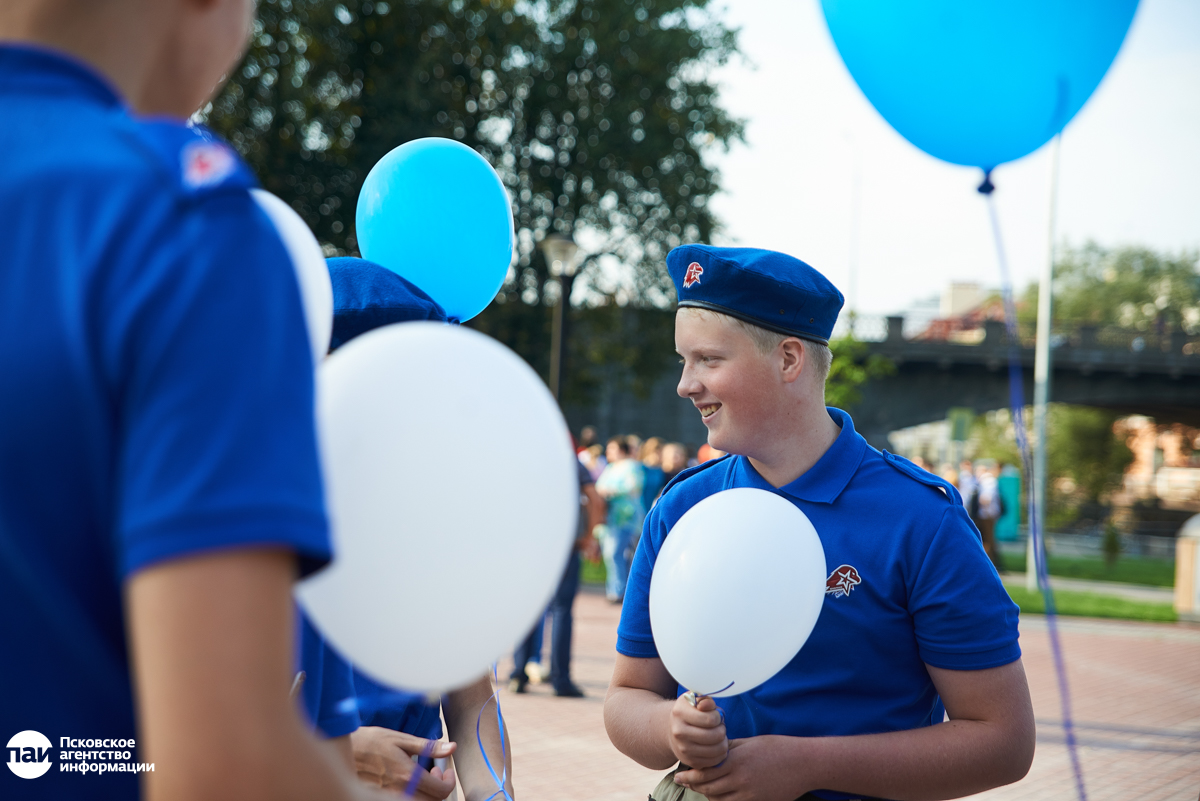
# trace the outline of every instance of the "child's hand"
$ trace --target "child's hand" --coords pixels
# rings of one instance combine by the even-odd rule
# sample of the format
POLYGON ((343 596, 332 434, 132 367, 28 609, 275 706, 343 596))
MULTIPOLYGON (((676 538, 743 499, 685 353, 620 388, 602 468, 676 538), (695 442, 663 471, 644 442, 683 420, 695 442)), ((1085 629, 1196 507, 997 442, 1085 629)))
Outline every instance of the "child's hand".
MULTIPOLYGON (((405 791, 414 770, 421 770, 411 758, 426 752, 429 740, 382 727, 360 727, 350 735, 359 780, 385 789, 405 791)), ((430 772, 422 776, 416 789, 418 799, 445 799, 453 791, 455 783, 454 772, 433 768, 430 772)), ((434 758, 449 757, 456 749, 456 743, 437 742, 429 755, 434 758)))
POLYGON ((730 743, 728 756, 720 765, 678 772, 674 781, 714 801, 790 801, 808 790, 797 790, 795 777, 785 767, 789 755, 779 747, 784 738, 769 735, 735 740, 730 743))
POLYGON ((712 698, 704 697, 694 707, 686 695, 677 699, 671 712, 670 742, 673 753, 685 765, 695 768, 705 768, 717 765, 724 760, 728 752, 728 745, 723 717, 712 698))

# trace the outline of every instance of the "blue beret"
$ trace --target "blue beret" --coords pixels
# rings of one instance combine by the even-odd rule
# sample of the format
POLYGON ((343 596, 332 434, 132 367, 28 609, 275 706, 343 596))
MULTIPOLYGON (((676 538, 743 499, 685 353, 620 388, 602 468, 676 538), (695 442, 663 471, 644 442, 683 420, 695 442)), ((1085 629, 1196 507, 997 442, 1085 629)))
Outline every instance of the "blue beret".
POLYGON ((415 285, 389 269, 369 261, 357 258, 330 258, 327 262, 332 284, 334 304, 334 322, 330 348, 335 349, 361 334, 378 327, 394 323, 425 320, 445 321, 449 318, 442 307, 415 285))
POLYGON ((673 249, 667 256, 668 271, 675 285, 679 306, 703 308, 729 315, 769 330, 827 344, 844 300, 842 294, 821 274, 803 261, 778 252, 748 248, 725 248, 702 245, 685 245, 673 249))

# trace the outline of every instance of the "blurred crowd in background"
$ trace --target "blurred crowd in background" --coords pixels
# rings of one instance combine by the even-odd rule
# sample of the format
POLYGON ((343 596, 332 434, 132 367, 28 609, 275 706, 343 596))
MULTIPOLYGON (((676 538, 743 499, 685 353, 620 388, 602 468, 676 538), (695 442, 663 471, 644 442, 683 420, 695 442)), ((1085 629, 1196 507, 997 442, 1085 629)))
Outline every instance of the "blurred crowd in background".
POLYGON ((576 448, 578 459, 595 483, 595 488, 604 506, 604 514, 592 517, 605 521, 593 527, 592 535, 599 543, 605 569, 606 596, 613 604, 622 602, 632 556, 642 529, 644 518, 668 482, 686 468, 725 455, 705 443, 694 451, 682 443, 665 441, 655 436, 643 439, 637 433, 609 437, 603 444, 598 440, 595 428, 586 425, 580 432, 576 448))
MULTIPOLYGON (((588 519, 604 521, 594 525, 590 534, 600 543, 599 554, 590 553, 593 562, 604 559, 606 596, 613 604, 622 602, 631 562, 645 517, 667 484, 684 469, 726 455, 705 443, 695 450, 680 442, 668 442, 654 436, 644 439, 635 434, 613 436, 601 443, 594 428, 586 425, 580 432, 576 447, 577 457, 595 484, 598 499, 591 501, 605 504, 602 512, 585 513, 588 519)), ((935 465, 916 455, 912 460, 917 466, 943 479, 958 489, 965 507, 981 533, 985 550, 999 572, 1004 569, 997 539, 1016 539, 1015 532, 996 531, 1004 518, 1016 518, 1020 484, 1015 466, 988 459, 977 460, 963 459, 957 467, 949 462, 935 465)))
POLYGON ((580 471, 580 531, 562 582, 545 615, 514 651, 514 665, 509 681, 510 692, 525 692, 528 684, 553 683, 556 696, 581 697, 584 693, 570 680, 572 601, 580 583, 604 583, 606 596, 611 603, 622 604, 631 564, 646 516, 668 483, 686 468, 726 455, 705 443, 698 448, 652 436, 645 439, 636 434, 617 435, 601 442, 594 427, 584 426, 575 442, 580 471), (550 665, 543 660, 545 622, 551 622, 550 665))
POLYGON ((985 551, 998 571, 1005 570, 998 544, 997 527, 1003 516, 1011 517, 1017 510, 1012 498, 1001 491, 1001 477, 1014 477, 1019 494, 1019 481, 1012 466, 991 460, 980 460, 974 463, 969 459, 963 459, 957 467, 947 462, 938 466, 931 464, 921 457, 916 455, 912 460, 917 466, 944 479, 959 491, 964 505, 981 534, 985 551))

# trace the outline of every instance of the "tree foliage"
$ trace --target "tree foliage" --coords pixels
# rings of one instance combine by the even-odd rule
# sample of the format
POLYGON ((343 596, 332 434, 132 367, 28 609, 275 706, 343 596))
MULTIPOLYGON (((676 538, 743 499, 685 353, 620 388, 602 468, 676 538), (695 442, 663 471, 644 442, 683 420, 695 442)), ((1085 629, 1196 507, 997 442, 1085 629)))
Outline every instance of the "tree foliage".
POLYGON ((826 383, 825 394, 826 405, 842 409, 850 409, 861 400, 860 386, 870 379, 894 374, 895 366, 888 358, 878 354, 867 354, 867 345, 848 335, 831 341, 830 348, 833 353, 833 359, 826 383))
MULTIPOLYGON (((1119 486, 1126 468, 1132 462, 1132 454, 1114 425, 1121 415, 1107 410, 1075 405, 1053 403, 1048 406, 1047 429, 1047 526, 1055 530, 1072 525, 1101 522, 1109 516, 1108 494, 1119 486)), ((976 417, 972 432, 971 451, 975 458, 983 458, 1022 467, 1010 414, 1006 409, 976 417)), ((1032 407, 1026 407, 1024 414, 1027 430, 1032 430, 1032 407)))
MULTIPOLYGON (((668 306, 673 294, 663 265, 666 251, 682 242, 707 241, 717 224, 707 206, 721 184, 703 153, 741 136, 741 125, 721 108, 709 72, 736 52, 736 37, 701 0, 541 0, 537 2, 437 0, 262 0, 249 54, 207 112, 205 120, 243 153, 268 189, 293 204, 331 251, 355 253, 354 208, 366 172, 389 150, 416 137, 443 136, 465 142, 483 154, 498 170, 512 197, 518 238, 517 260, 496 302, 472 324, 504 341, 544 373, 548 361, 550 308, 560 293, 536 244, 552 230, 575 235, 588 252, 576 299, 595 306, 618 301, 635 306, 668 306), (622 282, 608 280, 617 265, 626 271, 622 282)), ((634 340, 618 358, 644 370, 656 363, 634 340)))
POLYGON ((1132 454, 1122 438, 1114 431, 1114 425, 1121 415, 1104 409, 1063 404, 1050 404, 1047 421, 1047 471, 1064 503, 1077 509, 1083 504, 1100 504, 1108 492, 1119 486, 1125 469, 1132 462, 1132 454))
MULTIPOLYGON (((1059 256, 1055 263, 1054 316, 1056 321, 1116 326, 1146 331, 1162 329, 1200 333, 1200 253, 1184 252, 1176 255, 1159 253, 1144 247, 1126 247, 1106 249, 1094 243, 1089 243, 1078 249, 1067 248, 1059 256)), ((1023 312, 1030 319, 1036 314, 1038 290, 1034 283, 1027 289, 1023 312)))

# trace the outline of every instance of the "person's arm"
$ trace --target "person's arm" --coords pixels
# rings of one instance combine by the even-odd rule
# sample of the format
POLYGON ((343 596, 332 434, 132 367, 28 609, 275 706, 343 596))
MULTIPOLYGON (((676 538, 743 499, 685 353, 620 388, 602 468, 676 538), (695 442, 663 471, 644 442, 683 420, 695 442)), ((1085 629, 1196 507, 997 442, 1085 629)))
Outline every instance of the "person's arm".
POLYGON ((607 509, 605 501, 595 489, 595 484, 589 482, 581 485, 581 489, 587 500, 587 523, 585 533, 576 544, 578 548, 586 559, 593 562, 598 562, 601 558, 600 545, 593 535, 596 526, 605 523, 607 509))
POLYGON ((587 525, 589 534, 596 525, 603 524, 606 518, 606 502, 596 490, 595 484, 590 483, 582 486, 582 490, 588 501, 587 509, 588 519, 587 525))
POLYGON ((923 801, 958 798, 1017 781, 1027 774, 1034 754, 1035 724, 1024 670, 1019 660, 1001 667, 975 671, 947 670, 926 666, 945 705, 950 721, 908 731, 855 736, 807 738, 780 736, 763 736, 731 741, 728 758, 719 766, 677 773, 677 781, 715 801, 790 800, 812 790, 825 789, 906 801, 923 801))
POLYGON ((677 761, 692 767, 707 767, 716 765, 726 758, 728 747, 723 719, 712 698, 703 698, 695 708, 682 696, 676 698, 678 685, 658 658, 634 658, 618 653, 604 708, 604 721, 610 740, 617 749, 647 768, 662 770, 673 767, 677 761))
POLYGON ((443 712, 446 723, 448 738, 461 744, 453 758, 465 801, 483 801, 495 795, 499 789, 484 761, 476 735, 476 721, 480 720, 480 737, 488 759, 498 777, 507 771, 506 790, 513 797, 512 745, 506 726, 504 731, 505 749, 502 757, 500 734, 494 703, 489 703, 493 690, 490 676, 483 676, 479 681, 466 687, 446 694, 443 701, 443 712))
POLYGON ((296 572, 295 557, 283 548, 248 548, 222 551, 159 563, 135 572, 126 583, 126 605, 138 721, 139 759, 155 764, 155 771, 143 773, 143 797, 149 801, 315 799, 385 799, 359 784, 333 751, 308 732, 287 692, 293 680, 292 608, 291 589, 296 572))

